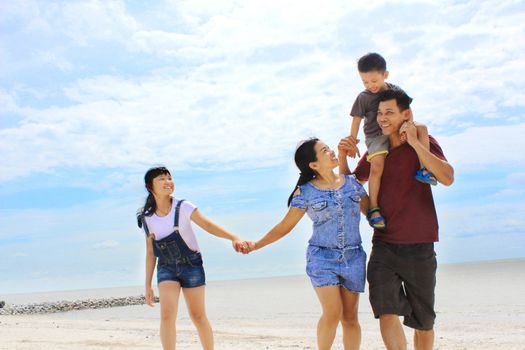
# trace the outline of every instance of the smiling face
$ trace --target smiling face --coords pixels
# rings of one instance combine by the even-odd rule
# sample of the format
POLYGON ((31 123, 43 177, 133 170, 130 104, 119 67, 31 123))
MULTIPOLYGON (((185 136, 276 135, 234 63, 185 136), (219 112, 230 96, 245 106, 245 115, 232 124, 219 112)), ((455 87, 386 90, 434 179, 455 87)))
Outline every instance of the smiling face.
POLYGON ((339 165, 338 159, 334 151, 329 148, 325 143, 320 141, 315 144, 314 149, 316 153, 317 161, 310 163, 310 167, 319 173, 325 170, 331 170, 339 165))
POLYGON ((153 179, 152 184, 151 192, 156 196, 161 196, 159 197, 168 196, 173 193, 175 186, 171 176, 168 172, 167 174, 162 174, 158 176, 153 179))
POLYGON ((386 85, 385 81, 388 77, 388 71, 381 72, 373 70, 375 71, 363 72, 358 72, 361 78, 364 86, 366 90, 372 93, 378 93, 386 89, 386 85))
POLYGON ((377 115, 377 121, 382 130, 383 134, 388 136, 393 134, 397 134, 402 124, 406 121, 410 119, 410 109, 400 110, 395 99, 380 102, 377 115))

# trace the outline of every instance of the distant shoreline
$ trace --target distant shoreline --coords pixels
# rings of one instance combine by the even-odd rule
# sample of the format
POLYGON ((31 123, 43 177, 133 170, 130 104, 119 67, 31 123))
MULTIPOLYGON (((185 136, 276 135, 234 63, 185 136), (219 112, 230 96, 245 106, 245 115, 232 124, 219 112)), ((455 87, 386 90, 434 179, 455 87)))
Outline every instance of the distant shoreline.
MULTIPOLYGON (((71 302, 79 300, 100 299, 108 300, 116 298, 134 297, 144 295, 144 288, 141 284, 134 286, 124 286, 65 290, 47 291, 39 291, 27 293, 12 293, 0 294, 0 301, 5 301, 6 305, 24 305, 47 302, 47 303, 64 301, 71 302)), ((443 263, 438 265, 438 278, 440 271, 460 268, 471 268, 476 267, 485 268, 490 266, 494 267, 500 265, 525 263, 525 257, 523 258, 471 261, 452 263, 443 263)), ((208 285, 213 286, 215 285, 259 282, 271 280, 300 280, 307 279, 306 274, 293 274, 295 275, 273 276, 232 279, 209 280, 208 285)))

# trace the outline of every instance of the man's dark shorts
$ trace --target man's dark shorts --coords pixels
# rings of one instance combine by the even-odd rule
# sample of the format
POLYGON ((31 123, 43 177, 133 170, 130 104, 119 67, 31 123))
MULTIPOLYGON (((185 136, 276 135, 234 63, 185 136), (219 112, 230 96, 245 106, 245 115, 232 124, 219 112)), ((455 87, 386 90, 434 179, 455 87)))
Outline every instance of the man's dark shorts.
POLYGON ((436 273, 437 263, 433 243, 415 244, 391 244, 379 241, 374 241, 368 265, 367 279, 369 284, 369 296, 374 315, 378 319, 380 315, 391 314, 396 314, 404 317, 404 324, 409 327, 420 330, 432 330, 435 318, 434 305, 434 293, 436 282, 436 273))

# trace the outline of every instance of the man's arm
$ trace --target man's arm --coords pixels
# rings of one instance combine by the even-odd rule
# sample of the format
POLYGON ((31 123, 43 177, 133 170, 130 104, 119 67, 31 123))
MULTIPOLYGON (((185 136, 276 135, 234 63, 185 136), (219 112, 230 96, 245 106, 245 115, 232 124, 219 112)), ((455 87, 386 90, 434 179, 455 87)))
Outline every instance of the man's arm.
POLYGON ((405 133, 406 135, 407 141, 417 154, 421 163, 426 167, 426 169, 432 173, 440 183, 446 186, 450 186, 454 181, 454 169, 448 162, 439 158, 430 152, 430 150, 425 147, 425 145, 418 140, 416 127, 414 121, 408 121, 403 124, 400 129, 400 133, 405 133))

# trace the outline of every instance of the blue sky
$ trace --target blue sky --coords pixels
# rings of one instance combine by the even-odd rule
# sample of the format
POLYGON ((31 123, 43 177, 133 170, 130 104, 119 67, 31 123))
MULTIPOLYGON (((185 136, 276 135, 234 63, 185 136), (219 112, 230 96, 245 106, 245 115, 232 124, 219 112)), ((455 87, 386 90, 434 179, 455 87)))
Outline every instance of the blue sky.
MULTIPOLYGON (((170 168, 176 182, 176 196, 194 202, 208 217, 248 239, 256 239, 273 226, 286 211, 285 202, 298 176, 291 159, 297 141, 314 134, 333 146, 349 131, 350 121, 347 115, 353 101, 362 88, 356 69, 356 60, 366 52, 378 51, 388 60, 389 81, 401 86, 412 96, 415 119, 427 124, 456 170, 456 183, 450 188, 439 186, 433 190, 440 221, 440 243, 436 246, 440 263, 525 257, 525 230, 521 219, 525 213, 525 137, 525 82, 524 78, 525 1, 373 1, 362 4, 346 1, 194 1, 3 1, 0 5, 0 264, 0 293, 137 285, 143 283, 144 240, 134 221, 134 214, 145 198, 142 176, 151 165, 164 164, 170 168)), ((209 280, 300 274, 304 272, 304 256, 311 225, 306 219, 285 239, 249 256, 234 255, 229 243, 197 230, 209 280)), ((369 251, 371 231, 363 221, 361 227, 365 248, 369 251)))

